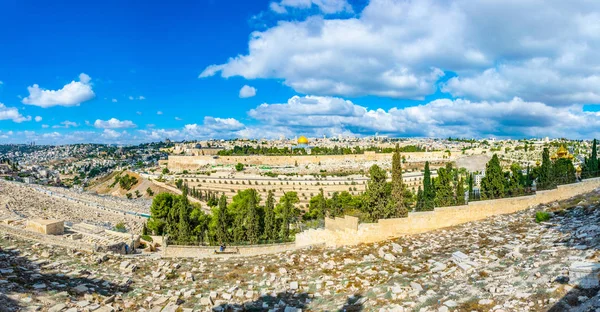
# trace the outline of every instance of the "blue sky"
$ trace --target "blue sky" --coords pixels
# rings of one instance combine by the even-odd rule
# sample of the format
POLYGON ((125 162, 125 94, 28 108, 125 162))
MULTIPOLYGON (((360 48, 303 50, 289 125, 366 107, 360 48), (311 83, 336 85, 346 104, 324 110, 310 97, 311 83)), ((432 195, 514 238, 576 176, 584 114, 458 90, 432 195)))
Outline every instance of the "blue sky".
POLYGON ((6 0, 0 3, 0 143, 38 142, 54 144, 84 142, 133 143, 166 139, 247 138, 337 135, 363 136, 377 133, 403 137, 531 137, 554 136, 577 138, 597 137, 600 121, 596 106, 600 99, 600 4, 583 1, 568 3, 529 0, 504 2, 497 0, 476 3, 464 0, 434 1, 378 0, 365 1, 325 0, 228 1, 66 1, 50 2, 6 0))

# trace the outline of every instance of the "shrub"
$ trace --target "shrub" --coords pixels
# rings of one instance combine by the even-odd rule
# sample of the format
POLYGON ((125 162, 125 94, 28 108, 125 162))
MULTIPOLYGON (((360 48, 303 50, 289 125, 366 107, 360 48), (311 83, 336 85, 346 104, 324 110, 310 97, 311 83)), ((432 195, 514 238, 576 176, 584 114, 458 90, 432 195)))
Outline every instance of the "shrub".
POLYGON ((113 229, 113 231, 115 231, 125 233, 127 232, 127 230, 123 222, 119 222, 121 223, 116 224, 113 229))
POLYGON ((550 214, 546 212, 541 211, 537 211, 535 217, 537 223, 548 221, 550 218, 550 214))
POLYGON ((141 238, 146 241, 149 242, 153 242, 153 240, 151 236, 147 235, 142 235, 141 238))

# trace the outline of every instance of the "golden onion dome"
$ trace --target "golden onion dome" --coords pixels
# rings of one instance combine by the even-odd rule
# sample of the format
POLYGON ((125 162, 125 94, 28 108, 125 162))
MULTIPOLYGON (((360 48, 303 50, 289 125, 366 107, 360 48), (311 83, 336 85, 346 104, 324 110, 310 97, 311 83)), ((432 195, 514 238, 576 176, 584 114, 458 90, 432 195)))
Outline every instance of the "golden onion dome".
POLYGON ((308 139, 304 136, 300 136, 298 139, 298 144, 307 144, 309 143, 308 139))

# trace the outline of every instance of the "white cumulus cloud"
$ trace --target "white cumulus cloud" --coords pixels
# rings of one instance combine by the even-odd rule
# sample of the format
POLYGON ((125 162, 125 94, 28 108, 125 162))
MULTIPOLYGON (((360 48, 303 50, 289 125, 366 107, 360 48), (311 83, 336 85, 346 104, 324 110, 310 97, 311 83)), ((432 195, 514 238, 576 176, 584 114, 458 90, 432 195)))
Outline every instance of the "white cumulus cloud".
MULTIPOLYGON (((269 78, 282 80, 284 84, 303 94, 339 96, 356 96, 371 95, 396 98, 421 99, 441 89, 453 96, 472 100, 511 101, 515 96, 530 102, 541 102, 553 106, 600 103, 600 1, 575 0, 566 2, 530 0, 512 1, 491 0, 487 1, 453 0, 443 1, 425 0, 419 1, 371 0, 358 15, 350 17, 327 18, 312 16, 302 20, 284 20, 262 31, 255 31, 250 36, 247 51, 228 59, 225 63, 208 65, 198 77, 202 78, 219 74, 223 77, 241 76, 247 79, 269 78), (451 72, 454 77, 442 85, 440 78, 451 72)), ((271 2, 271 9, 280 13, 290 7, 312 7, 318 1, 304 0, 271 2)))
POLYGON ((17 123, 20 123, 25 121, 29 121, 31 120, 31 116, 24 116, 20 113, 18 109, 14 107, 7 107, 2 103, 0 103, 0 120, 11 120, 17 123))
POLYGON ((240 89, 239 93, 239 97, 242 98, 246 98, 253 97, 256 95, 257 89, 253 87, 246 85, 245 85, 240 89))
POLYGON ((130 120, 125 120, 121 121, 121 120, 114 118, 112 118, 108 120, 103 120, 97 119, 94 123, 94 127, 104 129, 116 129, 129 128, 133 128, 137 126, 130 120))
POLYGON ((270 9, 275 12, 281 14, 287 13, 287 8, 298 9, 309 9, 314 6, 318 8, 322 12, 326 14, 332 14, 342 12, 352 12, 353 10, 351 5, 345 0, 282 0, 278 2, 270 2, 270 9))
POLYGON ((36 122, 38 122, 42 121, 42 117, 40 116, 36 116, 35 119, 36 122))
POLYGON ((79 76, 79 81, 72 81, 59 90, 49 90, 41 88, 36 84, 28 87, 29 96, 23 98, 22 103, 46 108, 56 106, 63 106, 68 107, 73 106, 77 106, 86 101, 93 99, 95 95, 90 84, 91 78, 86 74, 82 72, 79 76))

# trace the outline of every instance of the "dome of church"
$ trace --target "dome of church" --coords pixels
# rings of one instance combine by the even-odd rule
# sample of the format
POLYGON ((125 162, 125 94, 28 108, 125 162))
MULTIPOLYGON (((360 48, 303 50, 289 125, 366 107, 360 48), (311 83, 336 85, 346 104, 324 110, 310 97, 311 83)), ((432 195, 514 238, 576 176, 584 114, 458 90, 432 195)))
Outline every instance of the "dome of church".
POLYGON ((298 139, 298 144, 308 144, 309 141, 308 140, 305 136, 300 136, 298 139))

